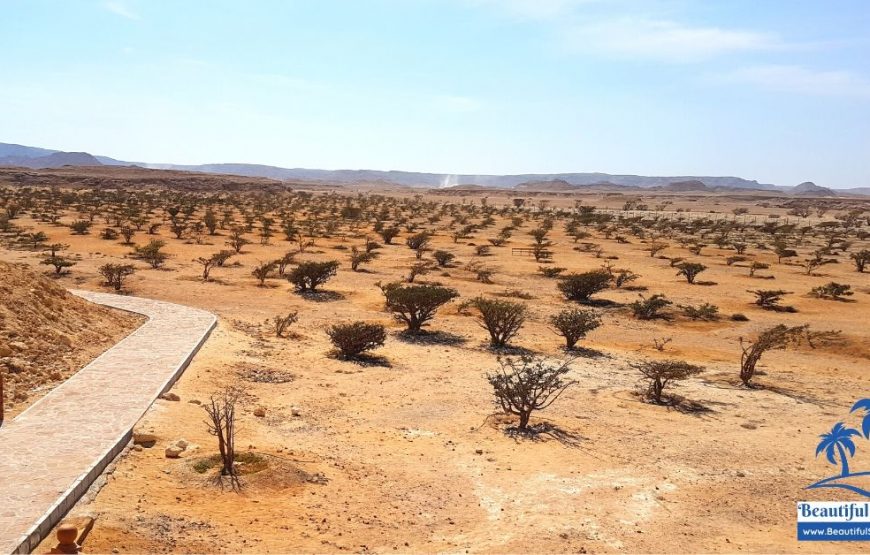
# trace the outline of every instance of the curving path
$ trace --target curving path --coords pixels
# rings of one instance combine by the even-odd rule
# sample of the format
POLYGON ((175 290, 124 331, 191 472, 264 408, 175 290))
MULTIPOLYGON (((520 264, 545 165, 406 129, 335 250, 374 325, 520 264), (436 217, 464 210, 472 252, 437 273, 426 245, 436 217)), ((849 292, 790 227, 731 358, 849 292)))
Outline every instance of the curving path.
POLYGON ((0 429, 0 553, 30 552, 67 512, 129 441, 133 427, 158 396, 170 388, 183 371, 216 324, 215 316, 202 310, 154 300, 103 293, 72 291, 76 295, 93 302, 145 315, 148 321, 0 429))

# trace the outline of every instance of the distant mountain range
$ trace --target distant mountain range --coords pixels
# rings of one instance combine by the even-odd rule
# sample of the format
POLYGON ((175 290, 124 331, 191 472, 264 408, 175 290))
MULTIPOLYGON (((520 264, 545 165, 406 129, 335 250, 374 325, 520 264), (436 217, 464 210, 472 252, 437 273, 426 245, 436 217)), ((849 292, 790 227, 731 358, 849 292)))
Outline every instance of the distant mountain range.
MULTIPOLYGON (((837 195, 836 191, 807 182, 794 187, 783 187, 730 176, 658 176, 616 175, 601 173, 520 174, 514 175, 457 175, 399 171, 359 170, 328 170, 280 167, 256 164, 226 163, 191 165, 128 162, 82 152, 66 152, 14 144, 0 143, 0 166, 17 166, 31 168, 55 168, 67 165, 80 166, 108 165, 117 166, 136 166, 154 169, 163 169, 269 178, 279 180, 302 180, 338 183, 367 183, 380 182, 410 187, 439 188, 470 185, 521 190, 564 191, 592 188, 653 188, 672 191, 721 191, 731 189, 742 189, 786 192, 805 195, 837 195)), ((837 190, 847 194, 870 194, 870 187, 837 190)))

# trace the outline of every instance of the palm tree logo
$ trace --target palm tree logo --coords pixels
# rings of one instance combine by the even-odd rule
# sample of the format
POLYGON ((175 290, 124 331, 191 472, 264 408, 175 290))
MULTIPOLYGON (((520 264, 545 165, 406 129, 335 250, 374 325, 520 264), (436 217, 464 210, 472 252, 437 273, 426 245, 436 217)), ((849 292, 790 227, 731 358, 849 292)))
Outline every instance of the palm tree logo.
POLYGON ((840 464, 841 470, 840 474, 818 481, 805 489, 828 488, 841 488, 870 497, 870 492, 857 486, 843 481, 848 478, 863 476, 870 476, 870 471, 854 473, 850 472, 848 458, 855 456, 856 446, 852 438, 858 436, 870 439, 870 399, 862 399, 855 403, 850 412, 861 410, 865 411, 862 423, 862 431, 848 427, 842 422, 837 422, 829 432, 821 434, 816 450, 816 456, 824 452, 827 459, 832 465, 840 464))
POLYGON ((848 451, 850 457, 855 455, 856 447, 851 437, 861 435, 859 431, 851 428, 846 428, 842 421, 835 424, 830 432, 820 435, 821 440, 818 445, 816 451, 816 457, 824 450, 828 461, 832 464, 837 464, 836 460, 838 455, 842 469, 842 471, 839 477, 847 477, 850 475, 849 471, 848 458, 845 451, 848 451))
POLYGON ((870 439, 870 399, 863 399, 856 402, 853 406, 850 412, 854 412, 858 410, 865 410, 865 412, 862 423, 862 430, 864 437, 870 439))

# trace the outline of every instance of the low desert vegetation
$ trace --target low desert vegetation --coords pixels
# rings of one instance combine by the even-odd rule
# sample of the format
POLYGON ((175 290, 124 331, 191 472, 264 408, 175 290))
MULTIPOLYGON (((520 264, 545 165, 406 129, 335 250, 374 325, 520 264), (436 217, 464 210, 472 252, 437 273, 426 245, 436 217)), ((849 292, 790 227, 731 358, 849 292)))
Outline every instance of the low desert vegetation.
MULTIPOLYGON (((449 450, 449 470, 487 468, 487 484, 510 497, 527 481, 520 474, 542 456, 559 480, 574 472, 621 464, 615 444, 626 447, 643 473, 665 458, 680 458, 697 471, 715 440, 705 431, 713 421, 728 433, 720 450, 730 466, 742 469, 805 456, 789 450, 797 440, 774 452, 752 428, 761 406, 768 426, 792 424, 807 415, 819 415, 859 386, 867 334, 859 321, 867 303, 866 263, 870 256, 866 201, 849 198, 814 199, 787 195, 671 195, 664 191, 585 192, 483 191, 472 189, 382 189, 287 182, 227 183, 228 177, 184 175, 177 186, 81 182, 46 185, 38 171, 0 172, 0 242, 6 255, 35 265, 52 283, 71 288, 108 288, 200 306, 219 314, 228 329, 208 341, 224 341, 215 371, 190 373, 192 391, 209 379, 199 396, 215 439, 194 471, 215 471, 230 483, 244 477, 245 461, 301 461, 340 485, 319 492, 314 481, 281 490, 284 501, 301 494, 312 503, 288 504, 318 514, 318 506, 343 506, 356 523, 362 515, 343 487, 355 479, 386 511, 379 520, 401 521, 383 484, 403 483, 374 455, 390 452, 389 462, 442 465, 449 450), (637 448, 643 434, 607 434, 601 431, 640 418, 645 437, 657 437, 656 449, 637 448), (231 396, 222 387, 250 375, 262 376, 247 394, 231 396), (258 449, 234 453, 237 425, 258 449), (628 395, 638 379, 642 401, 674 410, 641 404, 628 395), (490 435, 503 424, 518 444, 490 435), (671 441, 669 426, 698 441, 671 441), (492 399, 500 417, 484 421, 492 399), (522 448, 526 462, 508 460, 522 448), (361 472, 387 479, 358 480, 361 472), (578 450, 553 449, 554 440, 578 450), (744 458, 743 447, 763 453, 744 458), (365 445, 352 433, 365 429, 365 445), (847 333, 817 330, 841 326, 847 333), (554 357, 583 356, 568 362, 554 357)), ((0 376, 10 377, 26 352, 0 327, 0 376)), ((661 477, 651 475, 602 494, 602 507, 641 492, 661 477)), ((255 498, 271 511, 274 483, 237 499, 241 511, 255 498)), ((561 548, 601 547, 572 532, 561 548)), ((429 467, 412 477, 428 489, 430 476, 445 476, 429 467)), ((685 473, 700 482, 683 485, 705 491, 704 472, 685 473)), ((657 549, 661 544, 625 544, 625 550, 657 549)), ((771 494, 783 496, 785 482, 775 481, 771 494)), ((684 544, 687 551, 717 546, 684 544)), ((173 470, 167 481, 190 475, 173 470)))
POLYGON ((630 365, 641 374, 646 382, 644 397, 651 402, 657 404, 673 404, 675 400, 671 398, 665 398, 663 394, 665 389, 674 382, 684 380, 703 371, 703 367, 678 360, 658 360, 635 363, 630 365))
POLYGON ((386 331, 383 325, 363 322, 354 322, 346 324, 335 324, 327 329, 327 334, 338 352, 339 358, 346 360, 350 360, 358 358, 364 353, 384 345, 386 338, 386 331))
POLYGON ((339 267, 339 261, 316 262, 312 261, 300 262, 287 276, 287 278, 299 292, 315 292, 317 288, 329 281, 336 274, 339 267))
POLYGON ((505 413, 517 416, 519 420, 515 430, 528 433, 530 420, 533 412, 544 410, 555 402, 575 381, 567 378, 570 369, 570 361, 549 361, 544 358, 525 355, 516 358, 499 358, 497 369, 486 376, 492 388, 497 405, 505 413))
POLYGON ((685 316, 692 320, 715 321, 719 319, 719 310, 717 306, 710 303, 703 303, 697 306, 689 305, 680 305, 681 310, 682 309, 685 316))
POLYGON ((526 320, 528 312, 526 305, 522 303, 505 300, 497 300, 478 297, 471 300, 471 306, 477 310, 479 323, 489 333, 491 346, 498 348, 505 347, 517 334, 522 327, 526 320))
POLYGON ((228 479, 232 488, 237 489, 241 488, 241 483, 235 462, 236 458, 235 443, 237 414, 236 408, 243 393, 238 387, 227 387, 221 392, 211 395, 208 402, 202 405, 208 417, 207 423, 209 433, 216 437, 221 461, 220 478, 220 483, 223 484, 223 479, 228 479))
POLYGON ((577 342, 586 337, 587 334, 597 328, 601 325, 601 317, 593 311, 574 308, 568 308, 550 317, 550 323, 554 330, 565 339, 566 345, 566 349, 571 350, 575 348, 577 342))
POLYGON ((791 294, 791 292, 783 290, 753 290, 748 292, 755 294, 756 298, 754 303, 761 308, 767 310, 790 312, 794 312, 795 308, 788 306, 782 306, 780 303, 782 299, 785 295, 791 294))
POLYGON ((639 295, 639 299, 631 303, 630 307, 635 318, 642 320, 650 320, 658 318, 666 318, 667 316, 664 310, 673 303, 662 294, 655 294, 647 298, 643 295, 639 295))
POLYGON ((166 245, 165 241, 159 240, 150 240, 146 245, 134 247, 134 258, 142 260, 149 264, 154 270, 164 265, 169 256, 162 250, 166 245))
POLYGON ((276 337, 281 338, 285 337, 292 325, 298 321, 298 311, 293 311, 286 314, 273 317, 272 324, 274 327, 276 337))
POLYGON ((592 295, 609 288, 612 278, 611 274, 605 270, 594 270, 589 272, 568 274, 559 278, 558 287, 567 300, 574 301, 586 304, 590 302, 592 295))
POLYGON ((101 266, 98 270, 104 279, 105 285, 112 287, 116 291, 120 291, 123 287, 126 278, 134 273, 135 269, 132 265, 108 263, 101 266))
POLYGON ((69 246, 58 243, 56 243, 49 246, 49 250, 45 257, 40 262, 40 264, 51 266, 54 268, 55 275, 60 276, 70 272, 69 268, 73 267, 76 263, 76 261, 70 259, 62 254, 62 251, 69 246))
POLYGON ((810 293, 813 296, 822 299, 837 300, 841 300, 854 294, 850 285, 837 283, 832 281, 827 284, 813 288, 810 293))
POLYGON ((445 250, 436 250, 433 255, 439 267, 446 267, 450 265, 452 261, 456 258, 455 254, 445 250))
POLYGON ((809 325, 791 326, 780 324, 761 332, 754 341, 745 341, 741 336, 740 343, 742 351, 740 367, 740 379, 745 386, 750 388, 754 387, 753 379, 756 373, 756 367, 763 354, 772 350, 779 350, 797 346, 805 338, 809 329, 809 325))
POLYGON ((423 326, 428 324, 434 317, 439 308, 460 295, 455 289, 434 285, 404 285, 397 282, 381 286, 385 299, 385 306, 388 311, 392 312, 395 318, 406 325, 407 332, 414 334, 421 332, 423 326))
POLYGON ((694 284, 698 275, 707 269, 705 265, 700 263, 684 262, 677 265, 678 270, 677 275, 685 277, 688 284, 694 284))

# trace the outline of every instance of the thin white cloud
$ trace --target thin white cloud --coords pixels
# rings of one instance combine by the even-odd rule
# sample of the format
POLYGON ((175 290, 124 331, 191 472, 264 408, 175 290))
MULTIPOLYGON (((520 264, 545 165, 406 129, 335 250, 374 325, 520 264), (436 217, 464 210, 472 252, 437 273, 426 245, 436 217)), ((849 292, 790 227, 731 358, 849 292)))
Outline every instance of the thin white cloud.
POLYGON ((591 53, 619 58, 672 63, 684 63, 701 62, 713 58, 736 53, 783 49, 784 45, 777 36, 767 33, 708 26, 691 26, 673 21, 629 18, 620 18, 585 24, 581 23, 563 27, 560 31, 563 44, 571 51, 581 53, 591 53))
POLYGON ((870 98, 870 78, 847 70, 817 70, 797 65, 759 65, 740 69, 727 73, 714 76, 712 81, 754 85, 768 90, 819 96, 870 98))
POLYGON ((135 20, 141 19, 139 15, 129 7, 126 3, 121 0, 108 0, 103 3, 105 9, 114 14, 128 19, 135 20))

